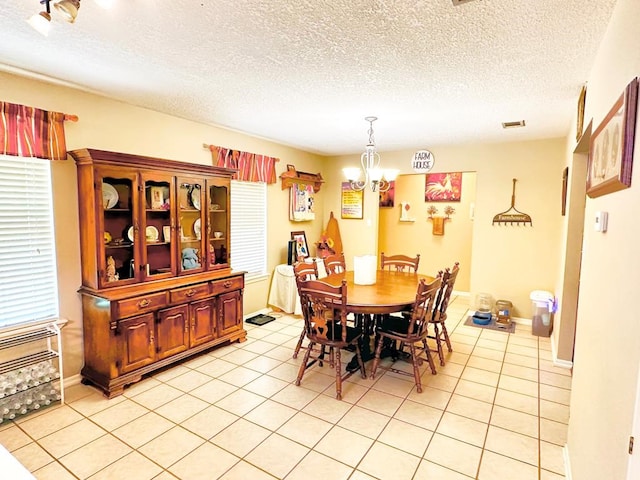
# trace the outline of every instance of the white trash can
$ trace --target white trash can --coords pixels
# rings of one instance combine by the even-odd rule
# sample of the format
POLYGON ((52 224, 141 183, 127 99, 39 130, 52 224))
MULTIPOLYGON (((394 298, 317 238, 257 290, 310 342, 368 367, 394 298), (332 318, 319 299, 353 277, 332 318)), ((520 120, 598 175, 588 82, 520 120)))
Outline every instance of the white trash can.
POLYGON ((533 310, 532 315, 532 335, 549 337, 553 329, 553 314, 556 310, 556 300, 554 296, 551 292, 540 290, 531 291, 530 298, 532 301, 532 306, 533 310))

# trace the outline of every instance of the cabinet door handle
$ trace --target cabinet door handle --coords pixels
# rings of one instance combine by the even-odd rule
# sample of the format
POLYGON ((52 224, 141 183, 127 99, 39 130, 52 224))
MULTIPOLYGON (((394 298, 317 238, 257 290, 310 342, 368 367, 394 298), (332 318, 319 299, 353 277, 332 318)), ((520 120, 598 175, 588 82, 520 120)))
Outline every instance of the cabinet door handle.
POLYGON ((189 289, 186 293, 185 295, 188 297, 192 297, 193 296, 196 294, 196 290, 192 289, 189 289))
POLYGON ((149 344, 152 345, 154 344, 154 339, 155 341, 153 333, 151 333, 149 339, 149 344))
POLYGON ((147 299, 143 299, 137 304, 139 308, 143 308, 148 307, 151 303, 151 301, 147 299))
POLYGON ((226 288, 230 288, 232 284, 232 281, 228 281, 230 280, 223 282, 223 287, 226 288))

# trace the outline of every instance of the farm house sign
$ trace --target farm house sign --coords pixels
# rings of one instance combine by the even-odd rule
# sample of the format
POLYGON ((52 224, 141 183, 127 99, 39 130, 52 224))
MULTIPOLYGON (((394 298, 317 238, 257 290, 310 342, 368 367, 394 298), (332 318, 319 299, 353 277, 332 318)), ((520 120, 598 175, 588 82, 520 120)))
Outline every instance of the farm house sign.
POLYGON ((411 163, 412 170, 416 173, 427 173, 432 170, 435 163, 435 159, 433 155, 430 151, 426 150, 419 150, 413 155, 411 163))

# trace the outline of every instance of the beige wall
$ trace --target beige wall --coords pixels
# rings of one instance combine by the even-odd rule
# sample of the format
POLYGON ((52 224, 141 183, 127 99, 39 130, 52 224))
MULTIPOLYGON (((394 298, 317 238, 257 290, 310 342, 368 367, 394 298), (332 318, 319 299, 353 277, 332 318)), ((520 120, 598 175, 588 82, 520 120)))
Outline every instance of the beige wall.
MULTIPOLYGON (((573 480, 609 479, 622 480, 627 479, 628 443, 631 434, 640 359, 640 325, 634 300, 640 297, 640 258, 637 247, 640 236, 640 167, 634 165, 631 188, 586 201, 583 253, 580 284, 568 443, 568 448, 573 480), (593 226, 595 211, 608 211, 609 227, 605 234, 595 232, 593 226)), ((636 0, 618 0, 588 82, 585 124, 593 117, 594 130, 630 80, 640 73, 640 51, 637 47, 637 24, 640 17, 640 3, 636 0)), ((640 135, 636 134, 635 151, 636 164, 640 153, 640 135)))
MULTIPOLYGON (((510 300, 514 303, 513 315, 530 318, 531 312, 529 295, 532 290, 542 289, 554 292, 559 262, 562 219, 560 205, 563 169, 565 162, 565 139, 551 139, 538 141, 435 147, 429 148, 435 156, 434 173, 450 171, 476 172, 476 196, 471 265, 460 265, 469 272, 472 299, 477 292, 487 292, 498 298, 510 300), (511 202, 512 178, 517 178, 516 207, 533 217, 533 226, 492 226, 492 216, 509 208, 511 202)), ((366 192, 364 220, 341 220, 342 235, 348 263, 352 256, 361 252, 374 254, 379 251, 377 246, 378 196, 366 192)), ((327 169, 328 187, 325 198, 325 217, 329 211, 340 212, 340 194, 338 182, 342 180, 341 167, 360 164, 356 155, 331 158, 332 167, 327 169)), ((381 152, 383 167, 400 169, 402 174, 412 173, 410 163, 414 151, 381 152)))
MULTIPOLYGON (((211 164, 211 154, 201 146, 206 143, 264 154, 280 158, 277 168, 277 176, 291 163, 300 171, 320 172, 323 159, 315 155, 267 141, 224 129, 189 121, 60 86, 56 86, 0 72, 1 100, 79 115, 79 122, 65 124, 68 150, 87 147, 152 156, 203 164, 211 164)), ((81 302, 76 290, 81 286, 76 175, 75 163, 71 160, 52 163, 53 195, 61 316, 70 320, 64 330, 65 376, 79 373, 83 363, 81 302)), ((313 222, 293 223, 288 220, 288 190, 282 190, 279 181, 268 187, 268 272, 272 271, 275 265, 286 262, 286 245, 292 230, 305 230, 310 244, 318 238, 326 221, 323 217, 323 190, 316 196, 315 203, 318 214, 313 222)), ((245 289, 244 312, 248 314, 266 307, 266 300, 271 279, 270 275, 264 279, 248 284, 245 289)))
MULTIPOLYGON (((462 265, 471 265, 473 221, 470 215, 471 207, 475 202, 476 173, 463 173, 461 202, 448 202, 426 203, 424 199, 425 183, 425 175, 400 175, 395 182, 395 206, 391 208, 379 208, 379 227, 378 250, 389 255, 402 253, 413 256, 417 253, 421 255, 419 269, 420 273, 435 275, 438 271, 451 266, 457 261, 462 265), (428 219, 427 208, 432 205, 439 209, 436 215, 443 216, 445 206, 451 206, 456 210, 449 220, 445 221, 444 236, 432 235, 432 222, 428 219), (401 202, 409 202, 411 207, 409 216, 415 218, 415 222, 400 222, 401 202)), ((470 288, 470 268, 462 268, 458 276, 455 287, 457 291, 468 292, 470 288)))

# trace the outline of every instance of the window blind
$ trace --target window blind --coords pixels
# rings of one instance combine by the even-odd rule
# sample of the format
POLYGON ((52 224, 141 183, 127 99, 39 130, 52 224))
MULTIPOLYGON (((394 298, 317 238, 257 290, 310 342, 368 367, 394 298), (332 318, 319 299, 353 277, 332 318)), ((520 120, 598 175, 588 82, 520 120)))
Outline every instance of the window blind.
POLYGON ((266 189, 267 183, 231 181, 231 265, 234 270, 247 271, 246 279, 249 280, 266 274, 266 231, 267 213, 266 204, 267 200, 266 189))
POLYGON ((50 162, 40 159, 0 155, 0 328, 6 326, 58 317, 59 309, 52 208, 52 199, 50 162))

